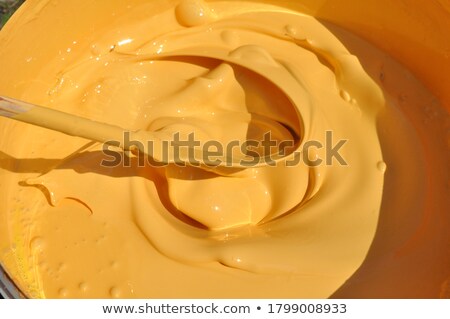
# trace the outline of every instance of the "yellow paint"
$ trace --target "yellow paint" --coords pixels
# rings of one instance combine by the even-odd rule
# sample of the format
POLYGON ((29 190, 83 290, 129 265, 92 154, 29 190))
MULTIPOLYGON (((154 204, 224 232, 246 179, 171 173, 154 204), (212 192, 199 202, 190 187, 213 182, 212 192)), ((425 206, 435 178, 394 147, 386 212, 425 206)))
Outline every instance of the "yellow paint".
MULTIPOLYGON (((1 94, 131 129, 188 134, 194 131, 202 142, 215 139, 224 145, 233 140, 260 139, 263 129, 252 130, 256 118, 262 117, 279 140, 300 138, 300 147, 313 140, 326 144, 327 131, 332 131, 333 143, 348 140, 340 153, 348 165, 335 161, 312 168, 301 161, 293 166, 286 165, 296 157, 292 154, 274 166, 233 171, 187 167, 138 167, 139 159, 131 155, 128 167, 102 167, 100 163, 105 157, 99 144, 0 118, 0 261, 28 297, 72 298, 261 297, 329 297, 361 269, 371 269, 361 281, 367 284, 360 293, 393 291, 370 278, 391 278, 402 264, 402 274, 414 274, 422 267, 418 260, 429 253, 428 244, 443 248, 447 241, 445 212, 448 204, 445 174, 448 170, 448 146, 444 136, 449 114, 440 105, 447 105, 439 83, 429 86, 442 100, 437 99, 398 62, 369 43, 333 25, 319 21, 296 10, 321 16, 319 8, 306 2, 275 2, 286 8, 259 2, 185 0, 181 1, 61 1, 29 1, 0 35, 1 94), (169 57, 178 50, 195 50, 195 56, 169 57), (255 66, 274 77, 263 78, 250 71, 255 66), (296 110, 281 91, 293 93, 296 110), (230 57, 225 60, 217 59, 217 51, 230 57), (37 32, 47 35, 38 43, 37 32), (379 270, 379 263, 386 265, 386 271, 379 270), (377 230, 387 236, 375 237, 377 230), (291 130, 276 129, 281 124, 291 130)), ((429 258, 435 271, 420 278, 430 284, 422 292, 438 297, 448 261, 447 254, 436 254, 429 258)), ((405 62, 428 82, 432 81, 422 63, 405 62)), ((306 154, 310 160, 327 158, 325 147, 306 154)), ((396 288, 399 293, 415 292, 406 286, 396 288)), ((345 10, 336 10, 336 17, 343 15, 345 10)), ((362 34, 371 28, 362 28, 356 32, 362 34)))

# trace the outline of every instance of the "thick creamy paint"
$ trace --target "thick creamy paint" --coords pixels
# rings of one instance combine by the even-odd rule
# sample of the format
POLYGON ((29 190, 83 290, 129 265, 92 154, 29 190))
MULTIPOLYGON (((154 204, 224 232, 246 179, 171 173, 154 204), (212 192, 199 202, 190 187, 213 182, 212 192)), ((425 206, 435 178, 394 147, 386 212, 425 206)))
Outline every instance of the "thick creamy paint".
MULTIPOLYGON (((380 213, 391 201, 385 197, 384 175, 394 169, 400 181, 406 181, 405 172, 416 172, 417 187, 402 185, 404 193, 395 192, 405 208, 411 195, 415 195, 413 211, 425 205, 425 153, 434 153, 439 147, 423 150, 416 123, 424 126, 433 121, 437 137, 448 123, 448 114, 440 107, 439 102, 407 71, 387 55, 353 35, 301 13, 263 3, 187 0, 140 2, 113 16, 103 28, 81 30, 77 37, 51 39, 32 50, 27 64, 39 63, 39 72, 27 75, 25 71, 16 91, 7 95, 93 119, 136 130, 172 134, 180 131, 182 138, 193 132, 201 142, 213 140, 227 146, 232 141, 260 140, 268 129, 276 141, 297 140, 299 149, 273 166, 239 169, 141 165, 140 158, 117 149, 123 157, 120 166, 108 167, 100 163, 109 157, 100 144, 2 119, 1 164, 0 261, 27 297, 111 297, 115 298, 174 297, 329 297, 353 275, 365 260, 375 235, 380 213), (401 109, 410 101, 429 105, 425 117, 417 111, 404 115, 401 109), (51 61, 39 61, 39 52, 50 52, 58 48, 51 61), (339 153, 345 161, 330 157, 339 141, 345 141, 339 153), (323 147, 304 148, 310 142, 319 142, 323 147), (321 165, 310 165, 321 158, 321 165)), ((54 2, 36 1, 17 25, 26 28, 35 16, 43 20, 46 11, 65 17, 65 7, 54 2)), ((12 51, 0 50, 1 59, 14 61, 12 51)), ((442 195, 449 190, 439 184, 435 191, 442 195)), ((413 225, 418 223, 418 214, 411 213, 413 225)), ((407 238, 408 231, 401 230, 398 236, 407 238)), ((446 198, 437 203, 445 210, 446 198)), ((105 9, 94 5, 88 12, 105 9)), ((435 169, 448 172, 446 164, 435 169)), ((443 139, 435 143, 447 147, 443 139)), ((77 28, 76 23, 65 28, 77 28)))

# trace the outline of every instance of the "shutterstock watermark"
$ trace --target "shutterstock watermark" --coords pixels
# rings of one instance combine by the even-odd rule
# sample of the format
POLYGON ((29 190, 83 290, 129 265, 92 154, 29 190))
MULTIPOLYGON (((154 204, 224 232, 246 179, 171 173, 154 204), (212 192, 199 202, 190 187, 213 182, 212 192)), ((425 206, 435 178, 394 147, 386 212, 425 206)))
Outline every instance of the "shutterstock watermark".
POLYGON ((132 139, 132 132, 125 132, 122 141, 108 141, 103 144, 102 152, 105 156, 100 165, 106 167, 129 167, 136 165, 136 161, 131 161, 132 154, 137 155, 137 166, 142 167, 149 166, 162 167, 172 164, 180 166, 235 167, 249 168, 260 166, 276 166, 282 157, 286 166, 296 166, 301 163, 313 167, 324 165, 330 166, 334 163, 344 166, 348 165, 341 152, 348 140, 342 139, 334 141, 332 131, 325 131, 325 141, 311 140, 305 141, 300 144, 292 140, 278 140, 273 138, 271 132, 265 133, 262 140, 233 140, 223 143, 216 140, 200 140, 195 138, 195 133, 188 134, 184 139, 180 133, 174 133, 171 139, 159 141, 149 140, 145 143, 141 140, 132 139), (117 147, 121 148, 126 151, 119 151, 117 147))

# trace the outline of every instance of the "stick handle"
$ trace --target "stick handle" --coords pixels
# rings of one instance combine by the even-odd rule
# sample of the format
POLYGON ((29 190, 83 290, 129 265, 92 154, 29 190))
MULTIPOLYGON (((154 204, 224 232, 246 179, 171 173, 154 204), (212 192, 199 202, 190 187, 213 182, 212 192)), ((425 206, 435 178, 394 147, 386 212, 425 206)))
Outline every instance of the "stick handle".
POLYGON ((124 134, 127 130, 117 126, 91 120, 52 109, 36 105, 11 98, 0 96, 0 116, 9 118, 35 125, 64 133, 68 135, 80 137, 104 143, 116 141, 122 145, 124 134))

